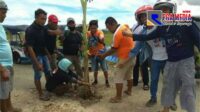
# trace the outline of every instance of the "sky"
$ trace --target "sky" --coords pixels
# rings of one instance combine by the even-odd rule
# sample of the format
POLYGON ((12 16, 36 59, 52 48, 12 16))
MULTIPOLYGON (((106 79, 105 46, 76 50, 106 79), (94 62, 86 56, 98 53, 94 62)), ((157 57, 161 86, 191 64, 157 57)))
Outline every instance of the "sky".
MULTIPOLYGON (((59 24, 63 24, 62 25, 66 24, 66 21, 68 17, 73 17, 75 20, 77 25, 82 23, 82 9, 81 5, 80 0, 4 0, 7 4, 9 9, 7 13, 7 16, 3 24, 10 25, 30 25, 34 20, 34 11, 39 8, 41 8, 45 10, 48 14, 53 14, 57 15, 60 21, 59 24)), ((88 3, 87 14, 87 24, 90 20, 94 19, 98 19, 100 29, 104 29, 105 27, 105 19, 110 16, 115 17, 119 24, 127 24, 131 27, 132 25, 136 23, 134 14, 135 12, 140 6, 145 5, 152 5, 158 0, 93 0, 92 2, 88 3)), ((178 0, 178 10, 181 11, 182 9, 187 10, 193 10, 191 11, 193 15, 198 15, 198 13, 197 13, 200 9, 200 1, 198 0, 178 0), (190 1, 190 3, 184 2, 186 1, 190 1)))

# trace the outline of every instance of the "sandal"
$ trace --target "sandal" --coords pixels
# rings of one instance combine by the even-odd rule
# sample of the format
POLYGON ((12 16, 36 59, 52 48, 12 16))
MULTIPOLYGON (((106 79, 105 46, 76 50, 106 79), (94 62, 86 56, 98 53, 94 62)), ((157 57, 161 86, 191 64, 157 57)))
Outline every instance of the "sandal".
POLYGON ((98 83, 98 81, 96 80, 91 84, 93 85, 97 85, 98 83))
POLYGON ((172 104, 174 105, 170 106, 170 108, 172 111, 176 111, 177 109, 177 105, 176 104, 172 104))
POLYGON ((112 103, 120 103, 121 102, 121 98, 114 97, 110 99, 109 102, 112 103))
POLYGON ((107 88, 108 87, 109 89, 110 85, 108 81, 107 80, 105 84, 107 88))
POLYGON ((131 92, 127 90, 126 90, 123 92, 127 95, 131 96, 131 92))
POLYGON ((45 101, 49 101, 50 99, 51 98, 47 95, 43 95, 39 97, 40 100, 45 101))
POLYGON ((143 88, 143 90, 149 90, 149 85, 144 85, 143 88))

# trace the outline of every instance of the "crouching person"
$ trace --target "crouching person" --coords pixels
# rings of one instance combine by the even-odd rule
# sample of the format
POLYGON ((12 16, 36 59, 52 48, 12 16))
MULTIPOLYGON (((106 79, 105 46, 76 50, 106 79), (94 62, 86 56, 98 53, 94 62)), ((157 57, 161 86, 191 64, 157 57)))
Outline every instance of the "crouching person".
POLYGON ((74 73, 69 69, 72 64, 72 62, 65 58, 61 59, 58 63, 58 67, 57 70, 54 71, 52 75, 49 79, 46 84, 46 90, 49 92, 55 93, 56 95, 61 96, 69 90, 69 83, 75 83, 83 85, 88 85, 89 87, 89 83, 88 83, 81 81, 81 79, 78 75, 74 73))

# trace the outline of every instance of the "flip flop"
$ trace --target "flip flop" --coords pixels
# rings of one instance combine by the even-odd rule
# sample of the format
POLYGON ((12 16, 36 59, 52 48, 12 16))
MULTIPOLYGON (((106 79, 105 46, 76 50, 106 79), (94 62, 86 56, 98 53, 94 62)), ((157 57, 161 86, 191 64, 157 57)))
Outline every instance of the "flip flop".
POLYGON ((50 99, 50 97, 46 95, 43 95, 39 97, 40 100, 45 101, 49 101, 50 99))
POLYGON ((115 97, 112 98, 108 101, 111 103, 120 103, 121 101, 122 100, 115 97))
POLYGON ((143 90, 149 90, 149 86, 148 85, 144 85, 143 88, 143 90))
POLYGON ((127 95, 131 96, 132 95, 131 92, 130 92, 127 90, 126 90, 123 92, 127 95))
POLYGON ((110 86, 110 85, 107 81, 106 84, 105 84, 108 89, 110 86))

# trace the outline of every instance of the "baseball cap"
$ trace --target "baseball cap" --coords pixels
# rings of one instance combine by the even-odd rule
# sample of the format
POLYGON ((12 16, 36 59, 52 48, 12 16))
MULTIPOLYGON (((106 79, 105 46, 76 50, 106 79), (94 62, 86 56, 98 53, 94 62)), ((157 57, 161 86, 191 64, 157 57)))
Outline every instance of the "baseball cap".
POLYGON ((50 16, 49 14, 48 20, 52 22, 57 24, 59 21, 56 15, 52 14, 50 16))
POLYGON ((8 9, 7 5, 4 1, 0 0, 0 9, 4 9, 8 10, 8 9))
POLYGON ((66 72, 68 71, 68 69, 72 63, 72 62, 65 58, 64 58, 58 62, 58 67, 62 70, 66 72))
POLYGON ((70 17, 70 18, 67 19, 67 24, 70 22, 75 22, 75 20, 74 19, 70 17))

